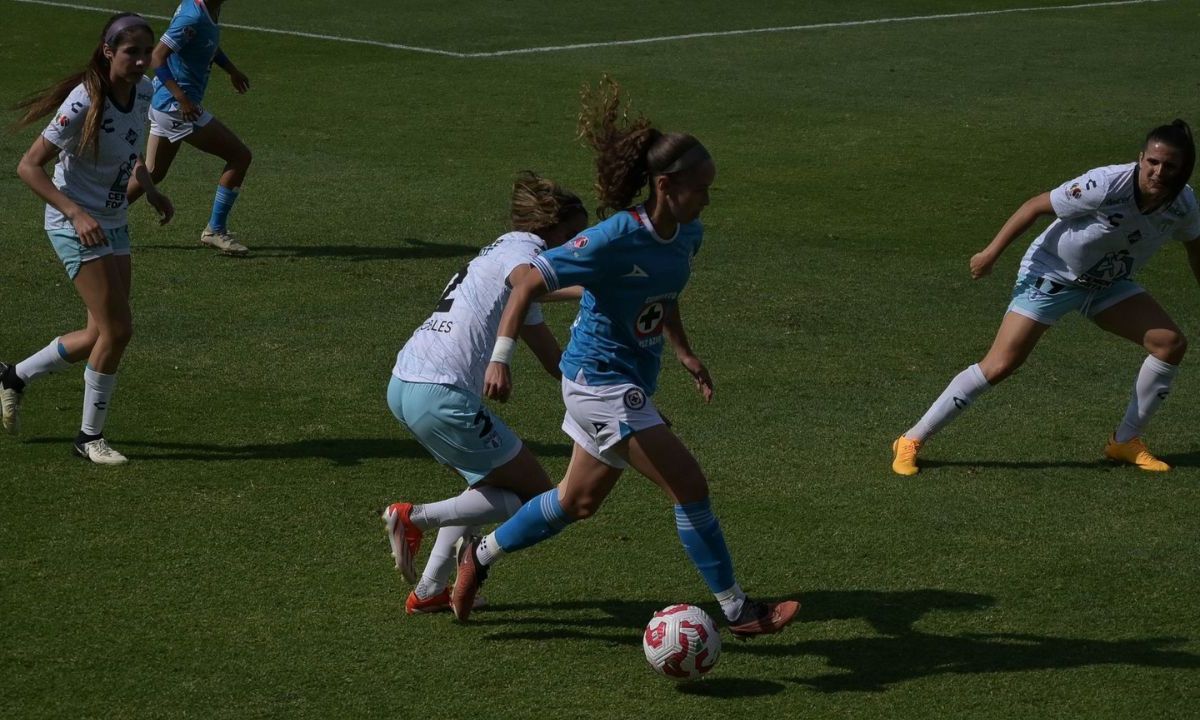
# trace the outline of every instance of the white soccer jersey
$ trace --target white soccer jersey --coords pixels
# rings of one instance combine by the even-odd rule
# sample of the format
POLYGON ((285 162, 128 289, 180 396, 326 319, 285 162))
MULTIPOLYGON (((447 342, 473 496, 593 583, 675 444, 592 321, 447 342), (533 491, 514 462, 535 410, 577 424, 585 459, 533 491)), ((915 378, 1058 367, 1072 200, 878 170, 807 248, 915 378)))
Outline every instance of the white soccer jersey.
MULTIPOLYGON (((53 179, 56 187, 84 209, 105 229, 119 228, 127 224, 126 187, 142 149, 152 93, 152 83, 144 77, 137 86, 131 107, 119 108, 110 97, 105 99, 103 121, 98 133, 99 155, 92 146, 80 151, 78 145, 87 113, 91 103, 83 84, 74 87, 41 135, 60 150, 53 179)), ((46 230, 73 229, 71 222, 57 209, 47 203, 45 214, 46 230)))
POLYGON ((1032 243, 1021 263, 1021 273, 1086 287, 1105 287, 1118 280, 1131 277, 1162 246, 1170 240, 1189 241, 1200 237, 1200 212, 1193 189, 1189 185, 1168 205, 1148 214, 1139 211, 1135 197, 1137 163, 1099 167, 1051 191, 1051 203, 1058 218, 1032 243))
MULTIPOLYGON (((530 262, 546 249, 544 241, 536 235, 524 232, 510 232, 481 250, 480 254, 451 278, 432 315, 420 325, 398 354, 392 375, 406 381, 445 384, 472 391, 477 395, 481 392, 486 368, 493 350, 501 315, 511 291, 506 280, 514 269, 530 262)), ((539 305, 533 304, 525 320, 526 325, 541 324, 543 320, 539 305)))

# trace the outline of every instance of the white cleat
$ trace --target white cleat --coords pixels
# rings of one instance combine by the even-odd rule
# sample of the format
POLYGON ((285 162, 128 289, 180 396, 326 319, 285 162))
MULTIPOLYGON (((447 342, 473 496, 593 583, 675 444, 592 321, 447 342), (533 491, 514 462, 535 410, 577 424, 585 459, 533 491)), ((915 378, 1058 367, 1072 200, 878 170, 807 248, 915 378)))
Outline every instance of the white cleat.
MULTIPOLYGON (((20 408, 24 393, 13 389, 7 388, 0 384, 0 422, 6 432, 15 435, 19 433, 20 425, 20 408)), ((0 376, 4 373, 7 368, 6 364, 0 363, 0 376)))
POLYGON ((226 255, 235 256, 243 256, 249 253, 248 248, 236 240, 236 236, 228 231, 216 231, 206 226, 200 238, 200 243, 211 247, 226 255))
POLYGON ((126 463, 128 459, 109 445, 106 439, 101 437, 94 440, 81 444, 77 442, 74 445, 75 452, 83 458, 95 464, 106 465, 117 465, 126 463))

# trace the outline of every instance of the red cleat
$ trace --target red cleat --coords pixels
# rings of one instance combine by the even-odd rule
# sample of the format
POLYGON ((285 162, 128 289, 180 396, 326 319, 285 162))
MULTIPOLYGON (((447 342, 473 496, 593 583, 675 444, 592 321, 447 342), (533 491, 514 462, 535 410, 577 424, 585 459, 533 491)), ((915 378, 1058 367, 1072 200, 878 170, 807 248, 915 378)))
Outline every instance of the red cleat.
MULTIPOLYGON (((410 592, 405 603, 405 612, 410 615, 443 612, 451 610, 450 591, 449 586, 441 592, 429 598, 423 600, 418 597, 414 591, 410 592)), ((488 603, 482 595, 476 595, 473 605, 473 609, 479 609, 488 603)))
POLYGON ((463 545, 459 557, 456 580, 450 598, 451 607, 457 619, 462 622, 466 622, 470 616, 471 610, 477 606, 477 596, 479 589, 487 577, 488 567, 479 563, 476 555, 476 551, 481 539, 477 537, 472 537, 469 542, 463 545))
POLYGON ((419 579, 415 567, 415 558, 420 548, 423 532, 412 523, 410 517, 413 507, 412 503, 394 503, 385 509, 382 515, 387 527, 389 541, 396 566, 408 582, 414 583, 419 579))
POLYGON ((800 609, 800 602, 792 600, 783 601, 776 603, 759 602, 747 600, 740 616, 736 622, 731 622, 729 626, 734 637, 745 638, 761 635, 778 633, 794 620, 800 609))

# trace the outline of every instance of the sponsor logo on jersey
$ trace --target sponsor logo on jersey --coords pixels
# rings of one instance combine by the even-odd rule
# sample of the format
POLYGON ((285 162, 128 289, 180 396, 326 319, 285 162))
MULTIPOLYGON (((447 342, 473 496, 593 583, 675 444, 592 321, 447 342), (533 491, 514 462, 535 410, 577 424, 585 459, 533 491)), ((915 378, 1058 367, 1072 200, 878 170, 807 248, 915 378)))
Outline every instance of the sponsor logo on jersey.
POLYGON ((137 141, 138 137, 137 131, 131 128, 127 132, 125 136, 125 140, 131 145, 135 145, 137 141))
POLYGON ((640 410, 646 405, 646 397, 643 391, 638 388, 631 388, 624 393, 623 400, 624 404, 631 410, 640 410))
POLYGON ((623 276, 627 278, 648 278, 649 276, 641 267, 634 263, 632 270, 628 273, 623 276))
POLYGON ((581 249, 585 248, 588 244, 589 240, 586 236, 580 236, 572 241, 572 246, 576 249, 581 249))
POLYGON ((71 123, 69 118, 65 113, 57 118, 57 124, 62 127, 66 127, 71 123))

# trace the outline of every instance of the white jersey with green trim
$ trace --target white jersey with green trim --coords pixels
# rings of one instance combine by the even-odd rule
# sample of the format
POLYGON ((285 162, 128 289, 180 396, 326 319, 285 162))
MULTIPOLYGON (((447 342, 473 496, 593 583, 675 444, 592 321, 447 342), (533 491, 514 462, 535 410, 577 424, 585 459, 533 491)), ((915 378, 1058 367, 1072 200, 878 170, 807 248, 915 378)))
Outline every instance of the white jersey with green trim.
MULTIPOLYGON (((445 384, 472 391, 477 395, 482 391, 484 375, 493 350, 501 316, 511 291, 506 280, 513 270, 529 263, 546 249, 544 241, 537 235, 525 232, 510 232, 483 248, 478 256, 452 276, 432 314, 419 326, 399 353, 393 371, 394 376, 404 381, 445 384)), ((527 326, 544 322, 540 307, 533 304, 525 320, 527 326)))
POLYGON ((1194 191, 1189 185, 1170 203, 1150 213, 1142 213, 1137 206, 1137 162, 1096 168, 1059 186, 1050 193, 1051 203, 1057 218, 1031 245, 1021 263, 1021 275, 1041 276, 1055 281, 1085 287, 1106 287, 1119 280, 1129 278, 1151 258, 1159 248, 1172 239, 1184 242, 1200 238, 1200 211, 1194 191))
MULTIPOLYGON (((74 202, 83 208, 105 229, 115 229, 127 225, 126 187, 143 147, 152 91, 151 81, 144 78, 138 83, 129 107, 119 107, 110 96, 105 98, 102 122, 97 134, 98 154, 93 146, 81 150, 78 146, 91 100, 82 83, 74 88, 61 105, 41 136, 60 150, 53 178, 54 185, 74 202)), ((44 228, 48 230, 73 230, 73 225, 59 210, 47 203, 44 228)))

